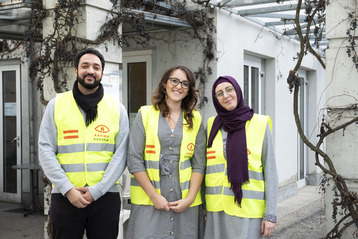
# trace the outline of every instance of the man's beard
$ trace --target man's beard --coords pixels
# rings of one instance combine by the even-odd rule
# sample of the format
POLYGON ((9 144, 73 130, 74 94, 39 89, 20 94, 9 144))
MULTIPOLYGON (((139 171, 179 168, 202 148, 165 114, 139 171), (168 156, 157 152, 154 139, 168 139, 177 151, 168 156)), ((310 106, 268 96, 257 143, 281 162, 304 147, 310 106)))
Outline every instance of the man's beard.
POLYGON ((80 78, 77 74, 77 80, 84 88, 89 89, 93 89, 99 86, 102 78, 101 78, 97 80, 95 76, 93 74, 94 82, 92 83, 86 83, 84 79, 89 75, 87 74, 88 75, 84 75, 83 78, 80 78))

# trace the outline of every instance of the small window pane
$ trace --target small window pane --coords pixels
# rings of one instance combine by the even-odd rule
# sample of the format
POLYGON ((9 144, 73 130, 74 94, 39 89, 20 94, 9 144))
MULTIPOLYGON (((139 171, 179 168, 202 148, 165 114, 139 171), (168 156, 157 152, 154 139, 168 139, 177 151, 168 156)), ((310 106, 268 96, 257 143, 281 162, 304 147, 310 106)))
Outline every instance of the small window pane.
POLYGON ((17 134, 16 121, 16 71, 2 71, 2 83, 3 93, 2 91, 3 103, 2 108, 4 109, 2 117, 3 117, 3 136, 2 140, 3 144, 3 186, 4 192, 13 193, 17 193, 17 171, 12 168, 12 166, 16 165, 17 159, 17 141, 13 139, 15 139, 17 134))
POLYGON ((259 113, 259 69, 255 67, 252 67, 251 70, 251 107, 254 109, 255 113, 259 113))
POLYGON ((248 101, 249 97, 249 66, 246 66, 245 64, 244 69, 244 85, 243 89, 244 93, 244 99, 245 105, 249 105, 249 99, 248 101))

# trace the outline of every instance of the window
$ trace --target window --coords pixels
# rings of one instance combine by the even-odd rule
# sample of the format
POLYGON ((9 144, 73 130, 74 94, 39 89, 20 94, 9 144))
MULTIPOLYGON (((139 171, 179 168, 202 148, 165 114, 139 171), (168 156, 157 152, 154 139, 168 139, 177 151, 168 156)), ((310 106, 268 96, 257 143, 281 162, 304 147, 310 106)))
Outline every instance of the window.
POLYGON ((261 69, 261 59, 254 57, 246 56, 244 62, 244 82, 243 91, 245 104, 249 106, 253 109, 255 113, 262 113, 262 101, 263 97, 261 88, 262 86, 262 79, 261 79, 263 75, 261 69))

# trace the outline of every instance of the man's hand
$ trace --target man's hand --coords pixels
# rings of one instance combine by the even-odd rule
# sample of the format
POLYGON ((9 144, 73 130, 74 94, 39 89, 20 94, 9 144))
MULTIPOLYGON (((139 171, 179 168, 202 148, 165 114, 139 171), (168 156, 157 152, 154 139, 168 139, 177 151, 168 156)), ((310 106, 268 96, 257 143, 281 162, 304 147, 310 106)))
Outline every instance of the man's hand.
POLYGON ((88 188, 86 187, 77 187, 76 189, 81 192, 82 192, 83 195, 82 196, 89 202, 93 202, 94 200, 88 188))
POLYGON ((85 199, 82 193, 75 188, 71 188, 66 194, 67 199, 69 200, 72 205, 78 208, 84 208, 91 203, 91 202, 85 199))

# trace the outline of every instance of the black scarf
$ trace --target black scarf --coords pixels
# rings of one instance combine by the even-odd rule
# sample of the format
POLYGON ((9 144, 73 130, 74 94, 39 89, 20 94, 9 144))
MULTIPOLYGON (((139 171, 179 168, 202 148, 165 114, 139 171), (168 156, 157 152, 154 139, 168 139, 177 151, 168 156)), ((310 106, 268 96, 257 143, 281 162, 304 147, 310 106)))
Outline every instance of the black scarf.
POLYGON ((86 124, 87 126, 93 122, 97 117, 97 113, 98 103, 102 100, 104 93, 103 87, 101 83, 95 93, 84 95, 78 88, 78 80, 76 80, 73 87, 73 95, 75 100, 78 105, 86 114, 86 124))

